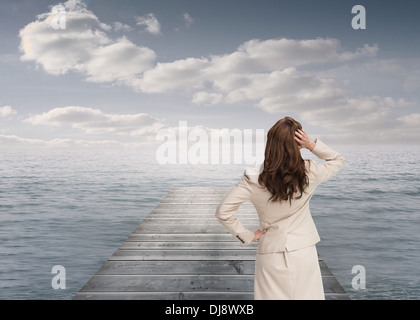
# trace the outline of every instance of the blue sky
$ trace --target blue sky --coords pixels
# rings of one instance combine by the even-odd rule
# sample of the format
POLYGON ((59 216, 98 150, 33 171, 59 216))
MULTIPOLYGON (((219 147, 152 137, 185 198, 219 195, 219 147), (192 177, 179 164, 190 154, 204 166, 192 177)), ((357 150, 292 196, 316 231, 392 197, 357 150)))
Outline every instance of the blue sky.
POLYGON ((60 1, 2 1, 0 5, 0 32, 2 41, 0 51, 0 145, 15 146, 73 145, 107 141, 116 144, 154 142, 158 129, 177 126, 179 121, 188 121, 188 126, 208 128, 269 129, 279 118, 289 115, 299 119, 310 134, 335 144, 416 144, 420 136, 420 41, 419 37, 420 25, 418 1, 334 1, 272 0, 252 1, 156 0, 150 1, 72 0, 64 2, 66 29, 53 29, 51 22, 55 15, 51 10, 60 1), (366 8, 366 30, 355 30, 351 27, 352 7, 358 4, 366 8))

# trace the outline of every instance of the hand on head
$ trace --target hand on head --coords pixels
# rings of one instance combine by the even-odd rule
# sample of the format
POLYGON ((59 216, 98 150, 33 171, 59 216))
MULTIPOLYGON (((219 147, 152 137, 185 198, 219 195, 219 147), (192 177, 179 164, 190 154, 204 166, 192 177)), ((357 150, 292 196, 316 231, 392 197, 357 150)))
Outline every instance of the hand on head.
POLYGON ((315 146, 315 142, 314 142, 311 140, 303 129, 297 129, 299 130, 295 131, 295 136, 294 138, 295 140, 298 144, 300 148, 305 148, 311 151, 312 151, 315 146))

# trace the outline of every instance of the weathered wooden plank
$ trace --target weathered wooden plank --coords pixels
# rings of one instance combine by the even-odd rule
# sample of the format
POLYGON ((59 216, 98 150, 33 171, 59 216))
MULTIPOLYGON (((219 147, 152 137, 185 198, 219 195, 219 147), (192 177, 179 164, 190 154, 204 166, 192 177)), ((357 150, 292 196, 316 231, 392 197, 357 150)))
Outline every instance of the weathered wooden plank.
MULTIPOLYGON (((211 204, 203 203, 194 203, 172 202, 165 202, 167 203, 160 202, 156 207, 157 209, 161 209, 166 208, 171 210, 176 209, 188 209, 207 210, 215 212, 215 211, 220 203, 220 199, 217 203, 209 203, 211 204)), ((240 208, 237 210, 241 210, 241 211, 249 209, 253 209, 254 212, 256 210, 255 209, 250 202, 247 202, 242 204, 240 208)))
MULTIPOLYGON (((80 292, 75 296, 74 300, 207 300, 211 301, 216 300, 254 300, 253 292, 183 292, 177 291, 175 292, 80 292)), ((325 293, 326 300, 347 300, 350 298, 344 293, 325 293)))
POLYGON ((178 291, 172 292, 167 291, 163 292, 80 292, 75 296, 74 300, 253 300, 253 292, 182 292, 178 291))
MULTIPOLYGON (((210 234, 217 233, 221 233, 225 232, 224 227, 219 224, 211 225, 192 224, 188 225, 178 225, 174 224, 170 225, 164 224, 156 224, 152 225, 140 224, 134 231, 133 233, 156 233, 160 232, 165 233, 192 233, 201 234, 212 233, 210 234)), ((258 225, 254 225, 242 223, 247 227, 254 229, 258 229, 258 225)))
MULTIPOLYGON (((155 228, 164 232, 164 230, 173 230, 174 226, 186 232, 195 232, 202 229, 204 227, 208 229, 207 233, 211 231, 217 231, 221 233, 225 230, 218 221, 209 221, 203 219, 202 224, 198 223, 199 220, 193 221, 179 219, 171 222, 164 220, 148 220, 141 224, 141 228, 140 227, 135 229, 155 228)), ((242 220, 243 225, 256 230, 259 226, 258 220, 250 219, 242 220)))
POLYGON ((220 193, 218 194, 205 194, 207 195, 199 194, 189 194, 179 195, 175 194, 169 195, 165 197, 160 202, 164 203, 172 201, 177 202, 189 201, 193 200, 208 201, 218 203, 220 203, 220 200, 224 198, 224 196, 228 193, 220 193))
MULTIPOLYGON (((211 220, 216 220, 216 209, 204 211, 195 209, 191 209, 187 206, 185 206, 181 209, 177 210, 166 208, 155 209, 151 212, 149 214, 146 218, 160 219, 161 218, 172 218, 183 217, 192 219, 197 218, 205 218, 211 220)), ((253 210, 239 210, 234 216, 245 218, 258 218, 257 212, 253 210)))
MULTIPOLYGON (((203 225, 203 224, 207 226, 211 225, 215 225, 220 226, 220 222, 215 219, 195 217, 191 217, 187 219, 175 218, 153 219, 153 217, 147 217, 142 222, 143 225, 167 224, 174 225, 172 224, 183 225, 203 225)), ((251 218, 241 218, 242 224, 259 224, 258 218, 253 217, 251 218)))
POLYGON ((209 274, 218 275, 238 275, 242 274, 253 275, 255 268, 255 263, 251 260, 247 261, 239 260, 226 261, 222 260, 217 260, 187 261, 183 260, 177 261, 172 261, 169 263, 165 260, 158 261, 154 260, 136 261, 110 261, 108 260, 96 274, 103 275, 131 275, 166 274, 173 275, 177 274, 184 275, 189 275, 193 274, 200 275, 209 274))
POLYGON ((116 275, 94 275, 88 283, 83 287, 83 291, 96 292, 94 291, 117 292, 121 291, 124 292, 143 292, 141 291, 152 292, 179 291, 185 292, 204 291, 208 292, 217 291, 253 291, 254 276, 250 275, 130 275, 126 276, 116 275))
MULTIPOLYGON (((170 218, 180 217, 191 218, 196 218, 198 217, 210 219, 214 219, 216 218, 215 214, 216 210, 207 211, 191 210, 187 208, 183 208, 183 210, 176 211, 172 210, 164 209, 158 209, 151 211, 147 217, 154 218, 158 219, 167 217, 170 218)), ((243 210, 236 212, 235 216, 247 218, 257 218, 258 216, 255 211, 250 211, 248 212, 243 210)))
POLYGON ((349 296, 345 292, 343 293, 325 293, 325 300, 350 300, 349 296))
POLYGON ((207 242, 210 241, 214 242, 219 241, 228 242, 226 241, 231 241, 235 243, 239 243, 232 235, 225 233, 214 234, 208 233, 204 234, 186 233, 177 234, 171 233, 132 233, 127 239, 126 241, 163 241, 170 242, 175 241, 173 242, 182 241, 180 242, 187 241, 193 241, 198 242, 203 241, 207 242))
POLYGON ((257 243, 253 243, 246 247, 240 246, 238 242, 221 242, 223 241, 215 242, 208 241, 192 242, 194 241, 186 242, 170 242, 162 241, 164 242, 156 241, 151 242, 135 241, 125 241, 119 248, 120 250, 131 249, 143 249, 166 250, 175 249, 179 250, 202 249, 224 250, 228 249, 233 250, 246 250, 257 247, 257 243))
MULTIPOLYGON (((124 276, 118 275, 96 275, 83 287, 83 291, 96 292, 96 291, 115 292, 143 292, 141 291, 152 292, 179 291, 185 292, 204 291, 208 292, 217 291, 232 291, 253 292, 254 279, 254 275, 128 275, 124 276)), ((325 293, 334 293, 339 290, 338 281, 333 277, 324 277, 325 293)))
POLYGON ((174 187, 167 193, 169 194, 174 193, 178 194, 182 194, 186 192, 190 192, 192 193, 196 192, 203 193, 219 193, 224 194, 228 191, 232 189, 232 186, 192 186, 184 187, 180 186, 178 187, 174 187))
POLYGON ((224 250, 212 249, 214 250, 118 250, 108 259, 110 260, 166 260, 170 261, 173 260, 227 260, 225 261, 234 260, 255 260, 256 250, 252 249, 224 250))
MULTIPOLYGON (((213 274, 237 275, 242 274, 254 275, 255 269, 255 264, 253 260, 244 261, 242 260, 234 260, 230 261, 218 260, 186 261, 182 260, 178 261, 173 261, 169 264, 166 260, 156 261, 157 260, 133 261, 110 261, 108 260, 96 274, 101 275, 127 275, 170 274, 168 275, 180 274, 189 275, 194 274, 198 275, 213 274)), ((322 260, 319 260, 322 276, 334 276, 322 260)))
MULTIPOLYGON (((150 212, 151 214, 156 212, 163 213, 167 212, 168 213, 176 212, 183 213, 183 211, 188 213, 192 213, 196 212, 199 214, 207 213, 210 216, 214 216, 219 205, 208 205, 200 207, 196 204, 180 203, 176 203, 170 204, 168 203, 164 204, 160 203, 150 212)), ((251 205, 246 205, 238 208, 237 213, 243 213, 256 214, 255 208, 251 205)))
MULTIPOLYGON (((168 214, 156 215, 156 219, 153 220, 163 222, 166 220, 171 221, 173 220, 167 220, 170 219, 182 221, 180 220, 185 221, 184 223, 190 222, 190 223, 195 221, 193 220, 198 220, 204 223, 209 222, 213 223, 218 224, 218 222, 215 217, 211 219, 208 215, 192 214, 191 214, 189 218, 185 216, 189 214, 187 213, 183 214, 168 214)), ((241 219, 239 220, 254 223, 258 222, 258 218, 253 215, 236 215, 236 218, 241 219)), ((154 216, 149 215, 146 219, 152 219, 154 216)))

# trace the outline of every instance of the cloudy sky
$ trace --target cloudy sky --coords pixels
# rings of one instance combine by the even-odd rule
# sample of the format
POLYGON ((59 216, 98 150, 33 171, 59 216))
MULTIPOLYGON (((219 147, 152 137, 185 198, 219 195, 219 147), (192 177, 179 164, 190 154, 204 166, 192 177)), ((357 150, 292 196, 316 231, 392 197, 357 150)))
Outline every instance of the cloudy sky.
POLYGON ((420 138, 420 6, 419 1, 277 0, 140 0, 71 0, 64 2, 41 0, 2 0, 0 4, 0 146, 138 144, 155 141, 159 129, 178 126, 179 121, 187 121, 189 126, 210 129, 269 129, 280 117, 291 116, 299 120, 310 134, 336 144, 404 144, 417 145, 420 138), (366 29, 352 29, 352 7, 358 4, 366 8, 366 29))

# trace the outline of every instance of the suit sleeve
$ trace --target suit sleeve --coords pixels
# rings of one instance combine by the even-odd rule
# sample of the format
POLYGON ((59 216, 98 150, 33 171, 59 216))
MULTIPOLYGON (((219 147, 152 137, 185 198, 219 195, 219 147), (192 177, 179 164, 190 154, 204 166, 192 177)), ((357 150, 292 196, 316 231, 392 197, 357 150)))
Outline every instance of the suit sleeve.
POLYGON ((344 165, 345 161, 344 157, 339 153, 328 146, 318 139, 317 138, 316 144, 312 152, 313 154, 322 159, 326 161, 321 164, 311 163, 311 166, 315 167, 310 171, 313 172, 316 178, 317 184, 319 184, 329 179, 338 173, 344 165))
POLYGON ((236 185, 225 197, 219 205, 216 211, 216 217, 222 224, 238 241, 242 246, 246 246, 252 242, 254 236, 254 232, 244 227, 242 223, 237 219, 235 218, 235 214, 241 204, 245 202, 251 198, 251 191, 244 175, 242 178, 236 185))

